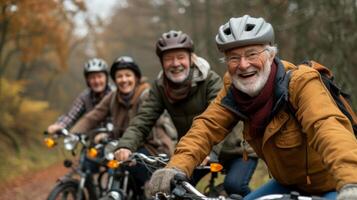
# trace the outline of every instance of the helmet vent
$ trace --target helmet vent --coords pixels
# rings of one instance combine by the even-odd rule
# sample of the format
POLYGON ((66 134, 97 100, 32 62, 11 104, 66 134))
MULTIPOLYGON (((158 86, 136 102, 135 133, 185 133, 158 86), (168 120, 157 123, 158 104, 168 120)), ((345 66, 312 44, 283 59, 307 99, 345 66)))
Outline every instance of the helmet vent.
POLYGON ((176 37, 179 35, 176 33, 174 33, 173 36, 176 37))
POLYGON ((158 44, 163 47, 166 45, 161 41, 159 41, 158 44))
POLYGON ((182 39, 184 40, 181 41, 181 43, 185 43, 187 39, 186 37, 182 39))
POLYGON ((168 40, 170 38, 170 34, 167 34, 166 37, 168 40))
POLYGON ((253 24, 247 24, 245 28, 245 31, 250 31, 256 26, 253 24))
POLYGON ((231 29, 230 28, 226 28, 224 31, 225 34, 227 35, 231 35, 231 29))

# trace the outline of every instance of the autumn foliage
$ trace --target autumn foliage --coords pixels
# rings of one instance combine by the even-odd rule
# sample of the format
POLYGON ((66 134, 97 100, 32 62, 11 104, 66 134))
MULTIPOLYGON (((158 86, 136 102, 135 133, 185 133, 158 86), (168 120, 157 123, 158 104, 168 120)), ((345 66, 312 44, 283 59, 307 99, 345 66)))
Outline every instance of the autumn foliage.
MULTIPOLYGON (((45 127, 52 122, 59 113, 50 109, 48 100, 37 100, 38 95, 28 88, 30 84, 32 88, 41 87, 33 83, 42 84, 33 80, 35 73, 37 79, 41 80, 41 77, 55 77, 52 75, 67 70, 68 64, 68 59, 71 46, 78 39, 73 35, 74 25, 73 17, 78 13, 85 10, 84 2, 76 0, 71 1, 53 0, 1 0, 0 3, 0 158, 5 164, 1 166, 0 171, 4 172, 8 169, 15 169, 23 167, 25 171, 29 166, 39 164, 40 157, 37 157, 28 152, 38 152, 41 147, 42 133, 45 127), (65 4, 71 3, 71 11, 65 4), (33 72, 40 72, 40 74, 33 72)), ((6 178, 9 174, 8 172, 0 174, 1 179, 6 178)))

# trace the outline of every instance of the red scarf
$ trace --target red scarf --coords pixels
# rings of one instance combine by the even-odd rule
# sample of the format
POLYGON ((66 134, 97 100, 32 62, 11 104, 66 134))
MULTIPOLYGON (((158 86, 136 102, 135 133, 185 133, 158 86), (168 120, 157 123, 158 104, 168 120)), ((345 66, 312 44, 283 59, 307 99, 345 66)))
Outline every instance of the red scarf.
POLYGON ((252 137, 259 135, 263 135, 267 120, 272 110, 274 101, 274 85, 277 68, 276 64, 273 62, 271 66, 271 71, 267 82, 258 96, 254 97, 250 97, 250 96, 240 91, 233 87, 233 94, 236 101, 240 110, 249 117, 250 123, 250 133, 252 137))

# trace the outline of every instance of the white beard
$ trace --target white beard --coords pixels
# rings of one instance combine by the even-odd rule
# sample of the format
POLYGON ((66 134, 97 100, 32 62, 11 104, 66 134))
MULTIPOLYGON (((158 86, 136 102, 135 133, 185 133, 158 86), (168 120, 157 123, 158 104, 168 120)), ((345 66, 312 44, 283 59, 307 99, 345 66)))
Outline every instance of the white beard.
POLYGON ((172 72, 169 70, 164 71, 165 74, 168 79, 174 83, 181 83, 183 82, 188 78, 190 70, 190 67, 187 68, 183 70, 185 71, 181 72, 180 71, 180 75, 178 77, 177 74, 170 73, 172 72))
MULTIPOLYGON (((235 75, 231 75, 232 79, 232 82, 236 89, 241 90, 239 91, 243 92, 251 97, 254 97, 258 95, 261 91, 265 85, 269 77, 271 71, 271 67, 272 61, 268 60, 265 63, 264 68, 255 75, 257 77, 248 80, 244 80, 244 79, 238 76, 238 70, 235 75)), ((248 68, 247 72, 248 71, 253 71, 248 68)))

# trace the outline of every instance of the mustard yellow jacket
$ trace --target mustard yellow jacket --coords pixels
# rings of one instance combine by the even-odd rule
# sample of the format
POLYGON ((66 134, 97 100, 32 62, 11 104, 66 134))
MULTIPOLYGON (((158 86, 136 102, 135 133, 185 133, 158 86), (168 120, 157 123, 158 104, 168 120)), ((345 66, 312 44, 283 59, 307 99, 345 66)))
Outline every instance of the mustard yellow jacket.
POLYGON ((318 72, 308 67, 300 67, 292 71, 290 82, 288 88, 284 83, 286 69, 295 69, 293 64, 275 58, 278 68, 275 80, 275 102, 270 119, 263 135, 259 137, 253 137, 248 133, 250 123, 246 116, 239 111, 239 107, 234 100, 231 89, 231 80, 227 73, 224 78, 224 86, 216 98, 201 116, 196 117, 190 130, 181 140, 177 146, 175 153, 168 165, 182 170, 190 176, 195 166, 199 165, 206 155, 210 152, 211 146, 224 139, 234 125, 241 119, 244 123, 244 138, 253 148, 259 157, 265 161, 273 178, 283 185, 288 185, 311 194, 317 194, 328 191, 339 189, 344 185, 350 183, 357 183, 357 142, 354 136, 350 122, 342 113, 335 104, 332 98, 322 82, 318 72), (295 115, 285 104, 288 100, 295 111, 295 115))

